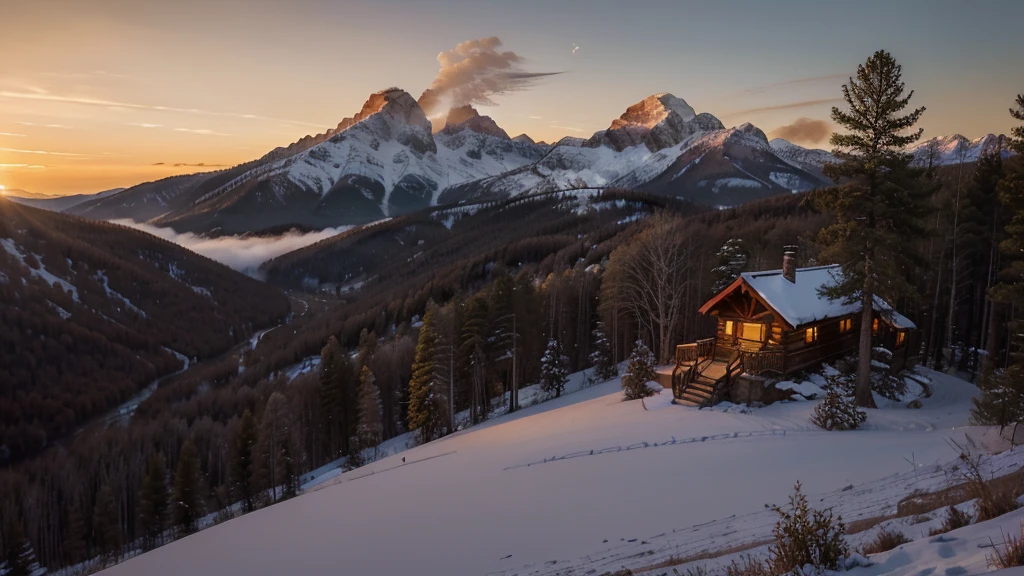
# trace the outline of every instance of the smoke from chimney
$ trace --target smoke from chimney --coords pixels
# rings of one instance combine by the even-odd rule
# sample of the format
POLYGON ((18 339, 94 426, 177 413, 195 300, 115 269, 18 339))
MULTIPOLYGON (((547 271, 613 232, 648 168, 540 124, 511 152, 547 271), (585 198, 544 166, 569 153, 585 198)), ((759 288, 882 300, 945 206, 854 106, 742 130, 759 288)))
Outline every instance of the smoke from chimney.
POLYGON ((524 71, 520 68, 525 59, 511 51, 498 52, 502 43, 498 36, 460 42, 456 47, 437 56, 441 69, 429 88, 423 92, 419 100, 420 106, 428 116, 446 112, 451 107, 467 105, 495 105, 491 97, 528 88, 541 79, 560 72, 537 73, 524 71))
POLYGON ((796 280, 796 254, 797 246, 791 245, 786 245, 784 249, 782 270, 782 274, 785 279, 795 284, 796 280))

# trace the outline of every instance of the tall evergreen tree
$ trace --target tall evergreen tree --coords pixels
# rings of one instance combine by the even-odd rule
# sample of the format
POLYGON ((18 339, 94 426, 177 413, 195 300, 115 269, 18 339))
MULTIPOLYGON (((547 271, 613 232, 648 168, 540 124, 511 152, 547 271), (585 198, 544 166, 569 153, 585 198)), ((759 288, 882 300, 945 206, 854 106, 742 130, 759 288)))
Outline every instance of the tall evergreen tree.
POLYGON ((490 411, 490 394, 488 383, 490 378, 491 340, 492 331, 489 304, 484 294, 477 294, 468 300, 466 304, 459 349, 460 363, 464 377, 470 386, 470 419, 474 424, 486 419, 490 411))
POLYGON ((87 549, 85 540, 86 534, 86 528, 84 519, 76 500, 73 498, 67 509, 67 519, 63 529, 62 546, 66 565, 78 564, 87 558, 87 549))
POLYGON ((260 421, 260 430, 258 443, 259 463, 262 473, 262 479, 270 488, 272 498, 276 501, 280 498, 289 498, 297 495, 302 458, 291 413, 287 404, 287 399, 279 392, 273 392, 268 400, 260 421))
POLYGON ((711 290, 715 293, 720 292, 730 285, 744 270, 749 256, 742 239, 730 238, 720 248, 716 255, 717 265, 711 270, 715 281, 711 290))
POLYGON ((833 133, 830 140, 837 163, 826 164, 825 171, 839 185, 819 192, 814 199, 817 206, 836 215, 836 223, 821 230, 818 237, 824 247, 822 258, 842 264, 843 274, 840 283, 822 290, 824 296, 862 305, 856 399, 858 406, 874 406, 870 388, 873 308, 876 295, 892 300, 899 296, 912 294, 912 287, 906 277, 906 267, 916 260, 910 239, 925 235, 920 219, 926 212, 925 198, 928 190, 920 183, 922 171, 911 167, 913 157, 905 148, 920 138, 921 130, 909 131, 924 112, 924 107, 903 114, 914 92, 905 93, 901 67, 888 52, 878 51, 858 68, 856 77, 842 87, 848 110, 833 107, 831 117, 846 133, 833 133))
POLYGON ((553 338, 548 341, 547 347, 541 361, 541 387, 547 393, 557 398, 564 392, 568 379, 569 371, 567 366, 568 362, 560 343, 557 339, 553 338))
POLYGON ((28 540, 20 523, 16 523, 9 538, 8 551, 8 557, 6 561, 0 562, 0 575, 7 576, 31 576, 40 573, 40 567, 33 548, 28 540))
MULTIPOLYGON (((977 422, 988 424, 1005 425, 1024 421, 1024 337, 1020 336, 1024 328, 1024 322, 1015 318, 1008 323, 1007 361, 1005 367, 998 367, 1001 363, 997 362, 985 373, 979 383, 982 393, 980 397, 974 399, 975 406, 972 415, 977 422)), ((999 198, 1001 210, 1009 214, 1010 222, 1005 226, 1004 237, 998 246, 1003 257, 997 283, 989 290, 992 300, 1011 310, 1024 309, 1024 214, 1024 174, 1019 166, 1006 175, 999 184, 999 198)), ((1011 110, 1011 116, 1024 122, 1024 98, 1017 96, 1018 110, 1011 110)), ((1024 137, 1024 125, 1013 127, 1014 137, 1024 137)), ((1017 139, 1015 145, 1024 144, 1024 140, 1017 139)))
POLYGON ((356 389, 355 374, 351 363, 345 355, 337 338, 331 335, 321 353, 320 374, 320 395, 321 411, 324 421, 324 437, 327 445, 326 449, 330 458, 349 453, 349 439, 355 434, 356 389))
POLYGON ((438 337, 436 323, 437 310, 436 305, 430 303, 424 316, 417 343, 412 377, 409 384, 409 396, 408 421, 410 429, 419 430, 422 442, 427 442, 435 438, 442 425, 446 408, 441 402, 443 395, 437 379, 437 347, 438 337))
POLYGON ((1010 113, 1013 118, 1021 122, 1021 125, 1016 126, 1011 129, 1011 145, 1018 154, 1024 155, 1024 94, 1017 95, 1015 103, 1016 107, 1010 109, 1010 113))
POLYGON ((162 454, 155 454, 150 457, 148 464, 147 472, 142 481, 139 498, 139 524, 146 546, 151 547, 157 545, 167 524, 167 513, 169 500, 166 479, 166 470, 162 454))
POLYGON ((122 542, 118 511, 112 490, 109 485, 103 484, 98 491, 93 516, 93 540, 99 554, 105 557, 113 556, 119 552, 122 542))
POLYGON ((180 451, 173 484, 173 500, 171 505, 173 512, 173 523, 181 533, 187 534, 195 531, 198 526, 198 520, 205 514, 205 507, 201 490, 202 483, 199 454, 194 442, 190 439, 184 442, 180 451))
POLYGON ((380 443, 382 434, 382 419, 380 393, 375 381, 374 375, 366 365, 361 370, 360 378, 359 399, 359 423, 357 431, 360 446, 364 448, 375 447, 380 443))
POLYGON ((258 433, 256 421, 251 411, 246 409, 234 430, 231 440, 229 479, 229 486, 232 496, 241 502, 245 512, 250 512, 254 510, 257 491, 257 481, 255 459, 255 455, 258 438, 258 433))
POLYGON ((597 326, 593 331, 593 349, 589 358, 594 366, 594 375, 598 381, 606 381, 618 375, 617 367, 613 360, 610 342, 606 333, 603 322, 598 322, 597 326))

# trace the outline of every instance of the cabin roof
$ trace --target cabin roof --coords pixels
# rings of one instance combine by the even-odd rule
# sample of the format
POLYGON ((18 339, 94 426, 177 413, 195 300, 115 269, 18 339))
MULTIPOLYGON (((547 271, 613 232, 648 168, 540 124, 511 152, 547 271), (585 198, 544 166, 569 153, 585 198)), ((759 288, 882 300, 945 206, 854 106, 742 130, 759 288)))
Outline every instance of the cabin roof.
MULTIPOLYGON (((796 283, 790 282, 783 277, 781 270, 742 273, 740 278, 789 324, 794 327, 821 321, 826 319, 850 315, 861 311, 861 302, 847 303, 843 300, 834 300, 818 294, 819 288, 835 283, 841 278, 842 272, 840 265, 796 268, 796 283)), ((874 308, 884 320, 899 329, 917 328, 914 323, 894 310, 892 306, 879 297, 875 295, 874 308)), ((735 287, 735 283, 727 291, 735 287)))

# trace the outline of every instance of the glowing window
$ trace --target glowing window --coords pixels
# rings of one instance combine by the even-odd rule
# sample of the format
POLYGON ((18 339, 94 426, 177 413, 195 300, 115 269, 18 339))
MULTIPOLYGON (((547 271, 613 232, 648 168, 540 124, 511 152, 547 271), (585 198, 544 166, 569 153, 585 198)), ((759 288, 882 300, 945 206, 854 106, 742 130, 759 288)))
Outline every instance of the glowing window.
POLYGON ((734 322, 731 320, 726 320, 724 323, 724 333, 731 336, 734 332, 734 322))
POLYGON ((818 338, 818 329, 819 328, 815 327, 805 329, 805 343, 810 343, 815 342, 818 338))
POLYGON ((877 334, 879 330, 879 321, 876 317, 873 321, 872 325, 872 329, 873 333, 877 334))
POLYGON ((898 331, 896 337, 896 345, 899 346, 903 344, 905 340, 906 334, 904 331, 898 331))
POLYGON ((847 319, 841 320, 839 324, 841 332, 846 332, 852 329, 852 319, 848 318, 847 319))
POLYGON ((753 341, 763 341, 764 335, 764 330, 765 326, 763 324, 755 323, 741 323, 740 328, 740 338, 753 341))

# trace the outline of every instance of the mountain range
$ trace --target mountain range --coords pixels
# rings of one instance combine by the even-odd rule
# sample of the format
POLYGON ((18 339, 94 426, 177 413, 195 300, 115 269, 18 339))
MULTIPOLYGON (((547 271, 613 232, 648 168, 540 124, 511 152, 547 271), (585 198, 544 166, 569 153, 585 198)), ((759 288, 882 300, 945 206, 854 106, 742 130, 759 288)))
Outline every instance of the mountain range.
MULTIPOLYGON (((185 232, 213 235, 231 235, 294 227, 318 229, 347 224, 362 224, 417 211, 430 206, 500 200, 518 196, 564 190, 623 188, 681 198, 695 203, 724 208, 772 195, 794 193, 830 184, 821 169, 833 157, 828 151, 804 148, 781 139, 769 140, 761 129, 748 123, 727 129, 712 113, 698 113, 682 99, 668 93, 652 95, 631 106, 606 128, 585 139, 566 137, 553 144, 536 142, 526 135, 511 137, 490 118, 465 105, 449 110, 444 127, 435 132, 419 103, 407 92, 392 87, 371 95, 356 115, 342 120, 336 127, 276 149, 253 161, 225 170, 172 177, 135 186, 112 195, 88 199, 67 208, 69 213, 101 220, 128 218, 185 232)), ((929 149, 940 164, 959 161, 956 136, 921 142, 913 151, 921 159, 929 149)), ((990 135, 968 143, 966 157, 975 160, 982 151, 997 147, 999 137, 990 135)))

